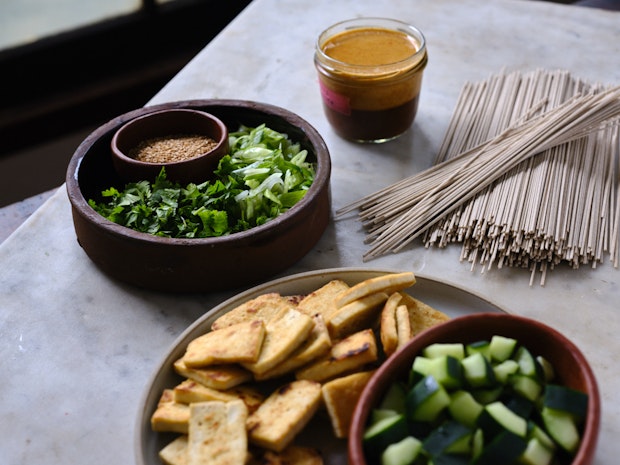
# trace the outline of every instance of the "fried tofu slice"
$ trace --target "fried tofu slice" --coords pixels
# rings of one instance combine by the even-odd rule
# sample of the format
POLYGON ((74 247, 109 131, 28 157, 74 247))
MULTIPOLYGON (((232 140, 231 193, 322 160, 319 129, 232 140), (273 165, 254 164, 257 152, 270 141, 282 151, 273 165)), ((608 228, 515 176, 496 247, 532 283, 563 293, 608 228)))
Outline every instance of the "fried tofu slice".
POLYGON ((297 306, 299 310, 309 315, 313 315, 317 313, 322 314, 325 321, 328 321, 331 316, 337 309, 335 302, 338 295, 350 288, 348 284, 341 280, 331 280, 323 286, 304 297, 297 306))
POLYGON ((375 362, 378 358, 378 353, 376 339, 371 329, 366 329, 352 335, 334 344, 328 354, 309 364, 296 371, 295 375, 297 379, 313 380, 317 382, 324 382, 330 379, 355 371, 359 371, 368 364, 375 362))
POLYGON ((398 334, 396 316, 396 310, 402 298, 401 294, 394 292, 390 296, 383 306, 380 317, 379 337, 382 345, 383 350, 386 356, 389 356, 395 352, 398 346, 399 341, 398 334))
POLYGON ((246 405, 250 413, 256 410, 263 401, 265 396, 255 387, 251 385, 240 385, 224 391, 213 389, 205 386, 193 380, 187 379, 173 388, 174 396, 174 400, 179 403, 189 404, 198 402, 215 401, 229 402, 235 400, 242 400, 246 405))
POLYGON ((223 390, 229 389, 249 381, 253 378, 252 373, 237 365, 215 365, 199 368, 191 368, 186 366, 182 358, 172 364, 176 373, 182 376, 196 381, 212 389, 223 390))
POLYGON ((221 329, 238 323, 257 320, 268 322, 285 308, 296 307, 292 302, 292 297, 287 297, 283 296, 278 293, 267 293, 261 295, 242 304, 225 313, 219 317, 212 323, 211 328, 213 330, 221 329))
POLYGON ((339 308, 327 321, 327 326, 332 339, 341 339, 366 328, 372 327, 379 316, 383 304, 388 298, 388 294, 379 291, 378 293, 370 294, 353 301, 339 308))
POLYGON ((247 418, 247 427, 250 443, 277 452, 281 452, 289 446, 297 435, 307 424, 321 405, 321 384, 308 380, 295 380, 280 387, 270 394, 257 410, 247 418))
POLYGON ((190 341, 183 357, 184 364, 189 367, 202 367, 207 365, 249 362, 255 362, 259 357, 266 331, 264 322, 260 320, 250 320, 234 324, 221 329, 211 331, 190 341))
POLYGON ((413 335, 408 307, 405 305, 400 305, 396 308, 395 315, 397 330, 398 340, 397 349, 400 349, 402 347, 413 338, 413 335))
POLYGON ((276 452, 268 450, 254 460, 250 462, 250 465, 324 465, 323 457, 317 449, 309 447, 295 445, 291 445, 280 452, 276 452))
POLYGON ((371 370, 352 374, 334 379, 322 385, 322 395, 332 426, 334 433, 337 438, 344 438, 348 437, 353 411, 363 390, 375 371, 371 370))
POLYGON ((190 416, 187 453, 188 457, 188 465, 202 465, 207 463, 211 465, 245 465, 248 455, 248 445, 246 429, 246 423, 248 414, 246 405, 240 400, 229 402, 212 401, 190 404, 190 416))
POLYGON ((159 457, 165 465, 188 465, 188 457, 187 453, 188 439, 187 435, 183 434, 172 441, 159 451, 159 457))
POLYGON ((252 363, 242 363, 242 366, 253 373, 258 376, 266 372, 287 358, 291 353, 305 342, 314 326, 314 323, 311 317, 289 306, 284 308, 269 321, 266 326, 266 332, 263 344, 258 360, 252 363))
POLYGON ((409 311, 409 315, 412 337, 415 336, 426 329, 449 320, 450 318, 448 315, 432 307, 413 297, 407 293, 401 292, 402 297, 401 304, 406 305, 409 311))
POLYGON ((263 373, 255 375, 255 379, 259 381, 271 379, 294 372, 296 369, 325 354, 330 350, 332 343, 326 326, 322 314, 318 313, 311 317, 314 323, 313 329, 305 342, 299 347, 286 359, 271 369, 263 373))
POLYGON ((415 275, 411 272, 403 272, 401 273, 392 273, 383 275, 365 280, 353 286, 339 295, 336 300, 336 306, 340 308, 354 301, 375 293, 383 292, 388 294, 405 289, 416 283, 415 275))
POLYGON ((187 434, 190 414, 189 406, 185 404, 179 403, 174 400, 174 392, 170 389, 165 389, 162 393, 156 409, 151 416, 150 422, 152 430, 158 432, 171 432, 187 434))

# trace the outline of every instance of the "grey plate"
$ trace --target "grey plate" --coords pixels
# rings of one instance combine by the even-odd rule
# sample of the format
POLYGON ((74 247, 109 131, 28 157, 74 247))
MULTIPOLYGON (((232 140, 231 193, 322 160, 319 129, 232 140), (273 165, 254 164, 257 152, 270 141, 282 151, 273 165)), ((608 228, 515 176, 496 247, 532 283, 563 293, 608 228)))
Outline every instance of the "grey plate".
MULTIPOLYGON (((186 329, 172 345, 168 353, 159 364, 153 374, 142 397, 140 412, 137 422, 135 439, 136 459, 138 465, 162 465, 157 453, 178 435, 157 433, 151 431, 150 418, 164 389, 173 387, 183 379, 172 370, 173 362, 180 358, 191 340, 207 332, 215 319, 242 303, 267 292, 278 292, 283 295, 305 294, 315 290, 331 280, 340 279, 352 285, 369 278, 388 273, 398 272, 403 270, 393 270, 362 268, 337 268, 302 273, 274 280, 249 289, 227 300, 206 313, 186 329)), ((408 290, 409 294, 453 317, 484 311, 504 311, 487 299, 473 294, 461 288, 416 274, 416 284, 408 290)), ((345 439, 337 439, 333 436, 331 426, 326 416, 319 414, 297 438, 296 443, 310 445, 319 448, 324 456, 325 462, 331 465, 347 465, 347 444, 345 439)))

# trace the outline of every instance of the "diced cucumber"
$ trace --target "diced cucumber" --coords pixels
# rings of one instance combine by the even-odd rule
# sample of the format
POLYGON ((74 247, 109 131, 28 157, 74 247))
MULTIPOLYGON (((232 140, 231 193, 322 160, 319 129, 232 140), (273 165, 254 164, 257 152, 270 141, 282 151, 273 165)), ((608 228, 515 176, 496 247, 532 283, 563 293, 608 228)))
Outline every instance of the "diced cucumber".
POLYGON ((478 417, 483 410, 483 406, 475 400, 471 393, 463 390, 452 392, 450 403, 448 407, 449 411, 453 418, 468 427, 474 427, 478 417))
POLYGON ((542 394, 543 388, 542 384, 535 378, 528 375, 518 374, 509 376, 509 383, 517 394, 533 402, 535 402, 540 396, 542 394))
POLYGON ((546 359, 542 356, 536 356, 536 360, 542 368, 545 382, 550 382, 554 380, 555 376, 555 371, 552 364, 546 359))
POLYGON ((543 399, 543 405, 553 409, 567 412, 574 416, 576 421, 580 421, 586 416, 588 405, 588 395, 580 391, 564 386, 553 384, 549 384, 545 387, 543 399))
POLYGON ((369 463, 385 465, 485 465, 489 464, 552 465, 576 453, 580 439, 579 425, 587 413, 588 399, 586 394, 558 384, 549 384, 555 375, 553 367, 543 356, 536 356, 514 339, 503 336, 494 336, 488 341, 480 341, 469 344, 438 343, 428 346, 412 363, 408 379, 392 384, 377 407, 373 410, 364 437, 364 446, 369 463))
POLYGON ((460 361, 456 358, 450 355, 445 355, 432 359, 431 366, 431 370, 429 374, 433 375, 438 382, 448 389, 452 389, 461 387, 463 382, 463 369, 460 361))
POLYGON ((556 444, 553 440, 545 431, 545 430, 536 423, 532 421, 528 422, 528 435, 529 437, 538 439, 540 443, 550 450, 556 450, 556 444))
POLYGON ((526 419, 530 418, 536 407, 534 403, 524 397, 518 396, 510 396, 504 400, 504 405, 516 414, 526 419))
POLYGON ((422 356, 417 356, 414 361, 412 365, 412 371, 416 373, 421 375, 426 376, 430 374, 433 360, 434 359, 422 356))
POLYGON ((407 424, 404 414, 389 416, 371 424, 365 431, 363 437, 364 450, 368 455, 373 457, 377 460, 382 452, 386 448, 391 444, 398 442, 409 435, 407 424))
POLYGON ((373 424, 385 418, 390 416, 399 415, 399 412, 389 409, 373 409, 371 412, 371 424, 373 424))
POLYGON ((538 362, 528 349, 521 345, 517 350, 515 354, 514 358, 519 365, 519 369, 520 373, 526 376, 534 377, 540 379, 544 379, 544 373, 542 368, 538 362))
POLYGON ((448 454, 471 455, 472 451, 473 430, 469 434, 465 435, 456 441, 450 446, 446 449, 446 453, 448 454))
POLYGON ((412 366, 414 373, 424 376, 432 375, 436 380, 446 388, 451 389, 462 386, 463 376, 462 374, 463 370, 460 361, 456 358, 450 355, 438 355, 433 358, 421 357, 417 357, 412 366))
POLYGON ((542 420, 546 431, 556 442, 561 448, 572 454, 576 453, 580 440, 580 436, 572 415, 569 413, 552 409, 548 407, 543 407, 541 413, 542 420))
POLYGON ((423 356, 429 358, 435 358, 449 355, 461 361, 465 356, 465 348, 463 344, 459 343, 435 343, 426 347, 423 351, 423 356))
POLYGON ((516 373, 519 369, 519 365, 514 359, 509 359, 504 361, 493 366, 494 374, 496 379, 498 383, 506 384, 509 376, 516 373))
POLYGON ((450 397, 442 385, 431 375, 424 378, 415 385, 408 393, 406 399, 406 404, 407 418, 412 421, 433 422, 438 416, 450 403, 450 397))
POLYGON ((525 439, 507 430, 505 430, 494 438, 485 446, 481 452, 471 463, 474 465, 495 465, 512 463, 520 457, 527 447, 527 443, 525 439))
POLYGON ((507 337, 498 335, 494 335, 491 339, 489 347, 490 357, 492 361, 502 362, 510 358, 514 352, 517 345, 517 340, 507 337))
POLYGON ((383 452, 381 458, 381 465, 410 465, 414 463, 419 454, 422 449, 422 443, 416 438, 412 436, 408 436, 401 440, 388 446, 383 452))
POLYGON ((482 429, 478 428, 475 431, 472 437, 472 456, 471 454, 472 459, 476 459, 481 454, 484 447, 484 434, 482 429))
POLYGON ((519 464, 528 465, 549 465, 554 457, 554 452, 542 444, 537 438, 534 437, 528 440, 526 448, 518 460, 519 464))
POLYGON ((379 409, 386 410, 393 410, 397 412, 403 412, 405 407, 405 399, 407 390, 404 384, 400 382, 395 382, 390 385, 387 390, 379 406, 379 409))
POLYGON ((468 440, 471 438, 472 430, 459 422, 452 420, 448 420, 433 430, 423 442, 423 448, 432 457, 440 455, 446 452, 457 452, 449 449, 463 447, 460 443, 464 438, 468 440))
POLYGON ((504 392, 504 386, 500 385, 492 388, 480 388, 471 390, 472 395, 476 401, 483 405, 489 404, 499 399, 504 392))
POLYGON ((484 432, 486 437, 493 437, 505 430, 507 430, 518 436, 525 438, 527 434, 527 420, 516 414, 501 402, 497 401, 484 407, 478 419, 478 425, 484 432))
POLYGON ((461 361, 464 376, 469 385, 473 387, 492 387, 496 382, 493 368, 487 358, 481 352, 477 352, 469 355, 461 361))
POLYGON ((476 353, 482 354, 486 359, 490 359, 490 341, 486 340, 477 341, 469 344, 465 347, 466 356, 472 355, 476 353))

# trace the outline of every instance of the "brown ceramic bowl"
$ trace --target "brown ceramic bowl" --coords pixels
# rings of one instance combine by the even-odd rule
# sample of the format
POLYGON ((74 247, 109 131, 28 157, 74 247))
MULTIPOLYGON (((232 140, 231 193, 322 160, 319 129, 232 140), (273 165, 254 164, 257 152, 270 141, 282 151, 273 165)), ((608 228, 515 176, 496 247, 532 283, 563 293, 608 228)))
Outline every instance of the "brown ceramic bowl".
POLYGON ((191 100, 164 104, 143 108, 121 115, 98 128, 83 141, 77 149, 68 166, 66 182, 78 242, 91 260, 105 273, 120 281, 148 289, 170 292, 206 292, 239 288, 262 281, 286 269, 307 254, 321 237, 329 221, 331 209, 330 188, 331 160, 326 144, 318 132, 306 121, 288 110, 264 103, 235 100, 191 100), (100 200, 102 190, 114 186, 123 187, 123 182, 114 167, 110 150, 111 139, 118 129, 127 122, 152 112, 178 108, 188 108, 207 112, 222 120, 229 130, 237 130, 241 124, 256 126, 263 123, 277 131, 283 132, 309 152, 309 158, 317 163, 315 180, 303 199, 285 213, 263 225, 231 235, 211 238, 181 239, 159 237, 135 231, 107 220, 89 206, 88 199, 100 200))
POLYGON ((353 414, 352 424, 348 441, 349 465, 366 465, 362 442, 363 433, 371 410, 379 403, 387 389, 396 379, 405 379, 416 356, 428 345, 439 342, 457 342, 468 343, 480 340, 488 340, 495 334, 514 338, 536 355, 541 355, 552 363, 556 372, 557 382, 585 392, 589 395, 588 413, 584 423, 581 444, 571 465, 587 465, 593 463, 600 424, 600 397, 597 383, 592 370, 584 356, 570 340, 552 328, 532 319, 509 314, 497 313, 478 313, 456 318, 423 332, 382 364, 363 391, 353 414))
POLYGON ((228 153, 229 148, 227 127, 220 119, 203 111, 181 108, 171 108, 144 114, 128 121, 117 130, 111 140, 112 163, 121 178, 128 183, 145 180, 153 181, 164 166, 167 178, 185 185, 191 182, 200 183, 210 178, 222 157, 228 153), (175 161, 157 162, 139 161, 132 153, 139 145, 152 139, 177 137, 181 135, 194 135, 207 137, 215 141, 215 146, 208 151, 192 157, 175 161))

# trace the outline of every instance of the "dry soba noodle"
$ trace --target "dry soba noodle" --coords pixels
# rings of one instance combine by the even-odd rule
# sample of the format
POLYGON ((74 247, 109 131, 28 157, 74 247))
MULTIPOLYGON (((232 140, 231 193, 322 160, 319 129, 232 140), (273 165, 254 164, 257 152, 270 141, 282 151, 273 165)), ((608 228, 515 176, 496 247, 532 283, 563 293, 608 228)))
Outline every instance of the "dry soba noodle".
POLYGON ((608 255, 614 266, 618 267, 618 245, 620 214, 618 178, 620 87, 608 88, 587 84, 562 71, 538 71, 529 73, 501 73, 479 83, 467 83, 462 90, 434 166, 420 173, 400 181, 339 210, 338 215, 357 210, 371 248, 364 256, 365 260, 400 250, 420 236, 427 246, 445 247, 448 243, 462 243, 461 259, 487 268, 509 266, 531 269, 531 283, 539 270, 542 274, 541 285, 545 282, 546 272, 563 261, 575 268, 586 263, 594 267, 608 255))

